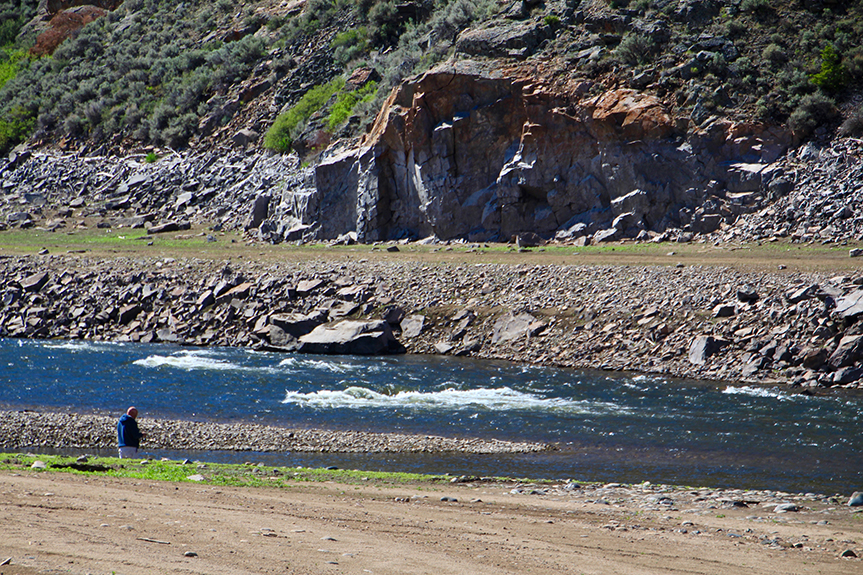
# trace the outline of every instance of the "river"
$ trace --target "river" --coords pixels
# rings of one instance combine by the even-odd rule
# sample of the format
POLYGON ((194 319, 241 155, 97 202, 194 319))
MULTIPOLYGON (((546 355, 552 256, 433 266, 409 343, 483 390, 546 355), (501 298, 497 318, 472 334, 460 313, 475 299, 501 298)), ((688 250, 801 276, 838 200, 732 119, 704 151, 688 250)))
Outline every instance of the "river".
POLYGON ((0 407, 8 409, 60 410, 78 413, 120 413, 133 403, 141 410, 140 425, 145 429, 147 417, 285 426, 555 442, 559 451, 529 455, 327 454, 146 451, 156 457, 181 457, 224 462, 258 461, 269 465, 336 466, 346 468, 597 481, 642 482, 824 493, 846 493, 863 488, 863 436, 860 432, 863 394, 832 392, 811 396, 780 388, 727 385, 616 373, 581 371, 437 356, 316 356, 268 353, 232 348, 186 348, 172 345, 0 339, 0 407))

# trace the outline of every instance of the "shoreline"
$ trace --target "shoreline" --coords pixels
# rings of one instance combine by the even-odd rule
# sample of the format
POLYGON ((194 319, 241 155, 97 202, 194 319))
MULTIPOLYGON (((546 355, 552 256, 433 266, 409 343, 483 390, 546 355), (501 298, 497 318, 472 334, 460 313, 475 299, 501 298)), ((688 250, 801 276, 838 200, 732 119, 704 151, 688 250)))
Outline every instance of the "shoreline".
MULTIPOLYGON (((557 450, 553 444, 533 442, 519 442, 472 438, 452 438, 427 435, 365 432, 346 430, 339 431, 309 428, 286 428, 243 423, 234 424, 211 422, 142 418, 140 425, 146 436, 142 449, 160 449, 180 451, 248 451, 278 453, 449 453, 480 454, 537 453, 557 450)), ((106 415, 63 413, 48 413, 26 410, 5 410, 0 410, 0 445, 5 449, 45 448, 64 449, 116 449, 116 417, 106 415)))
POLYGON ((203 347, 213 345, 289 351, 291 331, 302 321, 335 322, 345 319, 365 321, 385 319, 408 353, 453 355, 556 367, 634 372, 647 375, 750 384, 777 384, 800 388, 863 389, 860 350, 847 348, 857 335, 856 316, 843 317, 836 307, 859 290, 860 277, 824 273, 747 271, 723 267, 502 264, 398 261, 324 257, 283 262, 129 257, 101 259, 70 254, 0 257, 0 282, 8 286, 0 313, 0 337, 138 342, 164 342, 203 347))

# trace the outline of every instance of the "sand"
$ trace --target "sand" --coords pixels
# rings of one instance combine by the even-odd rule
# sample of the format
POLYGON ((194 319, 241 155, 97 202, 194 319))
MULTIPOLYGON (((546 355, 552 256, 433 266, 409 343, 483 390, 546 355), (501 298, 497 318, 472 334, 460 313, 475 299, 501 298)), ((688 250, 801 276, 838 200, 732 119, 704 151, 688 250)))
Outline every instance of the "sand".
POLYGON ((387 485, 381 484, 289 483, 277 488, 237 488, 185 482, 173 483, 29 471, 0 471, 0 553, 0 574, 71 573, 151 574, 156 573, 256 574, 269 573, 313 575, 338 573, 407 574, 614 574, 691 573, 725 575, 736 573, 863 574, 862 559, 840 557, 849 550, 863 556, 863 514, 837 500, 796 498, 800 511, 777 514, 774 502, 747 501, 747 493, 725 492, 634 486, 584 486, 568 491, 508 483, 427 484, 387 485))

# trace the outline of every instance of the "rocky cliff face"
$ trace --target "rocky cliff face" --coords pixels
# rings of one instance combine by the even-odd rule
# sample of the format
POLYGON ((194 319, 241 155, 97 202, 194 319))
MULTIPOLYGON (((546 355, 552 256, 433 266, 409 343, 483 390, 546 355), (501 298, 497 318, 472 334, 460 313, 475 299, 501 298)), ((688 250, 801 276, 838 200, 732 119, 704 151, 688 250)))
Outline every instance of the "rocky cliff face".
POLYGON ((690 225, 697 231, 715 231, 724 216, 719 208, 725 194, 756 191, 781 173, 763 169, 786 151, 793 139, 784 129, 716 120, 704 129, 691 129, 689 118, 674 115, 660 99, 631 89, 613 89, 589 98, 587 81, 557 82, 546 77, 541 65, 526 64, 502 68, 475 61, 445 63, 395 89, 386 102, 369 134, 353 149, 335 148, 316 170, 322 238, 333 238, 346 231, 355 231, 361 242, 433 235, 442 239, 465 238, 475 241, 509 240, 513 235, 529 232, 562 239, 591 235, 600 241, 642 235, 690 225))

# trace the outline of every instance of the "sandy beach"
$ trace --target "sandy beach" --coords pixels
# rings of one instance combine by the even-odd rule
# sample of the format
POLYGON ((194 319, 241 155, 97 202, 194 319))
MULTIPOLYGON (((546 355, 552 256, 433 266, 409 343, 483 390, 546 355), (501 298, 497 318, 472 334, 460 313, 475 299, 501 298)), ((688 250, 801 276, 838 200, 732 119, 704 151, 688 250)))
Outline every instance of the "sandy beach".
POLYGON ((0 549, 1 575, 114 573, 129 575, 150 573, 423 574, 571 573, 576 574, 741 573, 860 574, 863 551, 863 515, 844 498, 762 492, 722 491, 649 485, 527 485, 511 482, 388 485, 372 481, 358 484, 280 481, 274 488, 238 488, 210 485, 206 482, 167 482, 22 470, 0 472, 0 523, 4 524, 0 549))

